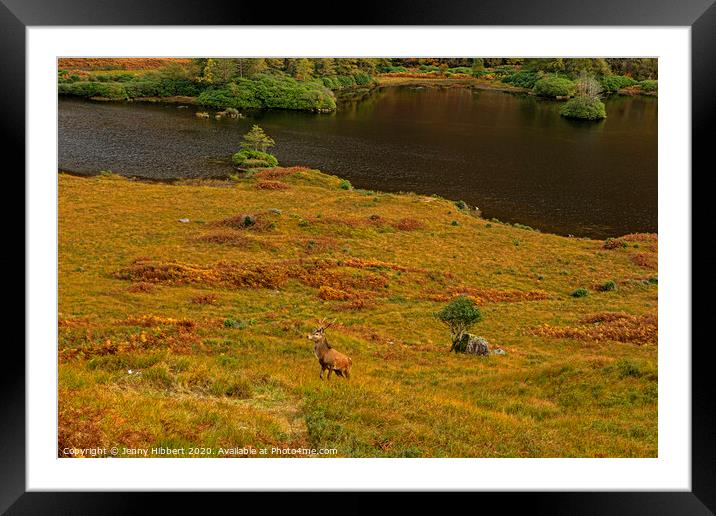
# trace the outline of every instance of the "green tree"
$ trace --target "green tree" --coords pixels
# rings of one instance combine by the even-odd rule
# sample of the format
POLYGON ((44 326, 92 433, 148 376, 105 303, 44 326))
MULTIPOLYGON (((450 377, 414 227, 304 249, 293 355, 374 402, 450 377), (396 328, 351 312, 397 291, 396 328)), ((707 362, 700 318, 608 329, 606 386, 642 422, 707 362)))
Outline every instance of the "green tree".
POLYGON ((293 77, 297 80, 301 81, 305 81, 311 79, 313 75, 314 71, 314 65, 310 60, 305 58, 301 58, 294 61, 293 66, 293 77))
POLYGON ((358 59, 348 58, 337 58, 335 62, 336 71, 338 75, 353 75, 360 70, 357 63, 358 59))
POLYGON ((236 73, 237 69, 237 64, 235 60, 222 58, 218 59, 210 58, 206 60, 203 72, 200 78, 200 81, 210 84, 224 84, 230 81, 236 73))
POLYGON ((454 351, 457 345, 462 338, 474 324, 482 319, 482 315, 479 309, 471 299, 465 296, 459 296, 448 304, 445 308, 435 314, 438 319, 447 326, 451 334, 452 346, 450 352, 454 351))
POLYGON ((172 61, 160 69, 159 71, 161 78, 171 80, 178 80, 187 79, 189 75, 188 67, 186 67, 180 63, 172 61))
POLYGON ((475 72, 483 71, 485 67, 484 64, 484 60, 481 58, 473 58, 472 63, 472 71, 475 72))
POLYGON ((282 58, 266 58, 265 60, 269 70, 276 71, 280 72, 285 70, 286 65, 286 61, 282 58))
POLYGON ((577 77, 584 72, 595 75, 609 75, 611 72, 609 65, 605 59, 601 58, 569 58, 564 60, 565 70, 572 78, 577 77))
POLYGON ((317 60, 316 67, 317 73, 321 76, 331 76, 336 75, 335 62, 334 58, 322 58, 317 60))
POLYGON ((267 135, 262 128, 254 124, 251 130, 243 136, 240 146, 244 149, 255 151, 266 152, 268 148, 274 146, 275 144, 274 140, 267 135))

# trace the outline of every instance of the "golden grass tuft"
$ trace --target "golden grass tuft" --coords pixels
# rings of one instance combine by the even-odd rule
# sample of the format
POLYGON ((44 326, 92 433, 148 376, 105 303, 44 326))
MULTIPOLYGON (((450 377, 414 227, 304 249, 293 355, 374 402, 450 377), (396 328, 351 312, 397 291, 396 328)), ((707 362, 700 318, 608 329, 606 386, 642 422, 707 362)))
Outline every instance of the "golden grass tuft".
POLYGON ((267 211, 254 214, 247 213, 233 216, 215 222, 211 225, 229 228, 236 230, 247 230, 257 232, 266 232, 275 229, 276 223, 276 214, 267 211))
POLYGON ((348 292, 331 287, 326 285, 322 285, 319 289, 318 296, 320 299, 334 301, 345 301, 354 299, 357 295, 354 293, 348 292))
POLYGON ((632 233, 621 236, 620 239, 629 242, 651 242, 655 243, 658 242, 658 233, 632 233))
POLYGON ((190 299, 190 303, 198 305, 215 305, 218 299, 218 295, 214 293, 209 293, 195 296, 190 299))
POLYGON ((155 289, 155 285, 151 283, 143 282, 136 282, 128 287, 128 291, 134 293, 152 293, 155 289))
POLYGON ((413 231, 423 229, 425 225, 421 222, 417 220, 409 218, 403 218, 391 224, 394 228, 403 231, 413 231))
POLYGON ((252 239, 245 235, 232 230, 223 230, 221 231, 215 231, 196 236, 194 239, 199 242, 225 245, 246 248, 255 243, 252 239))
POLYGON ((512 289, 505 290, 490 288, 460 287, 453 287, 444 292, 434 293, 427 298, 433 301, 447 302, 459 296, 465 296, 470 298, 479 305, 490 303, 512 303, 526 301, 539 301, 549 299, 550 295, 546 292, 539 290, 524 291, 512 289))
POLYGON ((638 344, 656 344, 658 333, 658 319, 656 313, 637 316, 618 313, 616 314, 596 314, 583 319, 584 324, 577 326, 553 326, 545 324, 533 330, 533 334, 555 338, 567 338, 576 340, 597 342, 604 341, 613 341, 638 344))

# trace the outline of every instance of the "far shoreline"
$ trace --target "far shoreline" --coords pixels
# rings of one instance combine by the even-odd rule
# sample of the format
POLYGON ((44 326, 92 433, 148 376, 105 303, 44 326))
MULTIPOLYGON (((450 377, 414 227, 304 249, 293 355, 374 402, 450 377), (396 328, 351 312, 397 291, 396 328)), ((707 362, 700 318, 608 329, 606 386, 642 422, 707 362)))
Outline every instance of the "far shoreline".
MULTIPOLYGON (((523 88, 502 83, 496 84, 492 81, 488 81, 475 78, 443 78, 395 77, 379 75, 375 77, 376 86, 369 88, 353 88, 356 92, 361 92, 366 89, 366 93, 383 88, 406 87, 441 88, 461 88, 484 91, 493 91, 517 95, 536 96, 531 89, 523 88)), ((98 102, 128 103, 133 102, 165 104, 183 104, 214 109, 197 103, 197 97, 186 96, 148 97, 136 97, 125 99, 114 99, 106 97, 96 96, 83 99, 98 102)), ((633 96, 658 97, 658 91, 650 92, 632 88, 623 88, 606 97, 617 96, 633 96)), ((353 100, 354 91, 345 91, 336 96, 337 102, 353 100)), ((61 97, 78 98, 72 95, 60 95, 61 97)), ((548 97, 544 100, 553 100, 548 97)))

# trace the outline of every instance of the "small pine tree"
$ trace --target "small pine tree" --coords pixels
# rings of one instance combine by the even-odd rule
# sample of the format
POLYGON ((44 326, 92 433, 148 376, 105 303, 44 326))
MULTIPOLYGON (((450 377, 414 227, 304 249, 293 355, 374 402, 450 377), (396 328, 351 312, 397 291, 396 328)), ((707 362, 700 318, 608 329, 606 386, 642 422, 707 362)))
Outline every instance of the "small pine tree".
POLYGON ((255 124, 250 131, 244 135, 240 144, 241 148, 257 151, 266 152, 268 148, 274 146, 275 144, 274 140, 267 135, 262 128, 255 124))
POLYGON ((465 296, 459 296, 448 304, 445 308, 434 315, 449 328, 451 334, 452 346, 450 352, 454 351, 457 345, 472 325, 482 319, 482 314, 474 302, 469 298, 465 296))

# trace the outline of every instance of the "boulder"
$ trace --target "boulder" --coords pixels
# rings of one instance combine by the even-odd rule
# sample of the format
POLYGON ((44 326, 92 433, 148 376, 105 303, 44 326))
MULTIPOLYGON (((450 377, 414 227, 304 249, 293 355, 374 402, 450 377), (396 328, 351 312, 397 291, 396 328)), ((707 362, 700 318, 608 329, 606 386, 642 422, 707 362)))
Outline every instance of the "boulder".
POLYGON ((462 336, 455 346, 454 350, 457 352, 485 356, 489 354, 489 342, 483 337, 474 335, 467 333, 462 336))

